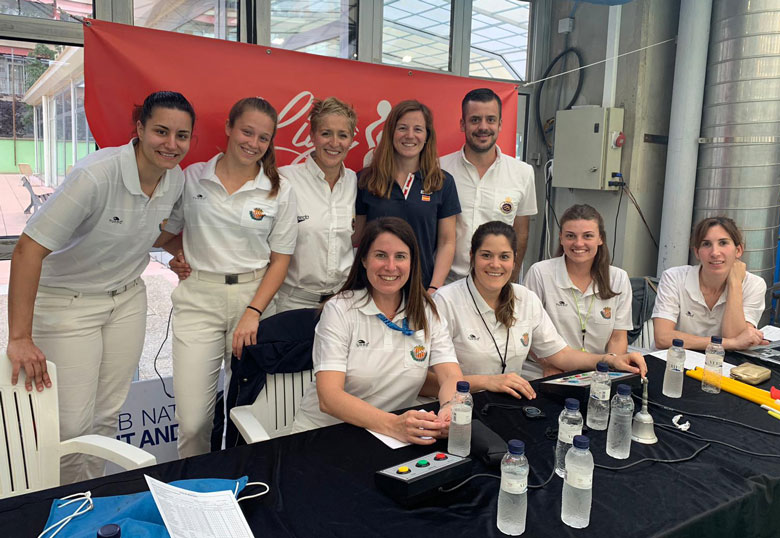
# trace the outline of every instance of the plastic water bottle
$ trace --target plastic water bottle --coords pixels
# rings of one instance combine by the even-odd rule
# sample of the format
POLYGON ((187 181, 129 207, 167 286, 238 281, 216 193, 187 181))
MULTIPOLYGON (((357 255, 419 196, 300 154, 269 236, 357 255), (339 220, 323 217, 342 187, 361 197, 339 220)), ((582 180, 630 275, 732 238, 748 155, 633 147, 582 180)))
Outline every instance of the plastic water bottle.
POLYGON ((449 430, 448 453, 464 457, 469 455, 470 451, 471 437, 471 425, 473 405, 473 398, 469 392, 470 386, 467 381, 457 381, 457 391, 451 400, 452 412, 451 422, 449 430))
POLYGON ((565 475, 565 463, 566 453, 572 445, 574 437, 582 434, 583 418, 579 410, 579 400, 572 398, 565 399, 565 407, 559 417, 558 424, 558 436, 555 454, 555 473, 562 477, 565 475))
POLYGON ((634 404, 631 395, 631 386, 624 384, 620 384, 617 388, 617 394, 612 398, 611 405, 611 413, 607 435, 607 440, 606 453, 613 458, 618 459, 625 459, 629 457, 631 445, 632 425, 632 419, 634 408, 634 404))
POLYGON ((608 425, 609 415, 609 400, 611 385, 611 379, 609 375, 609 365, 605 362, 599 362, 596 366, 596 370, 593 374, 590 387, 590 395, 587 410, 587 426, 593 430, 606 430, 608 425))
POLYGON ((680 339, 674 339, 672 347, 667 352, 666 366, 663 383, 662 393, 666 396, 672 398, 681 398, 684 375, 685 351, 683 348, 684 342, 680 339))
POLYGON ((508 450, 501 462, 501 484, 498 498, 497 523, 498 530, 507 535, 514 536, 520 535, 525 531, 527 508, 527 490, 529 470, 529 465, 524 453, 525 447, 523 442, 518 440, 510 440, 508 444, 508 450))
POLYGON ((712 336, 710 344, 706 347, 705 354, 705 365, 702 380, 702 390, 706 392, 716 394, 721 392, 722 378, 722 370, 725 353, 722 343, 722 338, 718 336, 712 336))
POLYGON ((589 438, 583 435, 577 435, 573 441, 573 446, 566 455, 566 474, 563 484, 561 514, 561 521, 572 528, 586 528, 589 523, 592 499, 592 488, 594 464, 592 455, 589 450, 589 438))

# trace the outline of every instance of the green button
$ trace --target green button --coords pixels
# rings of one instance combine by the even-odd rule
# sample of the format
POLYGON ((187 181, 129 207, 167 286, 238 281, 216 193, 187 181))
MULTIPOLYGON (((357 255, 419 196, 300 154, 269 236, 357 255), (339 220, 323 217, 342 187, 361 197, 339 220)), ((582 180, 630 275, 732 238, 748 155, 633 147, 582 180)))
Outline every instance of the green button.
POLYGON ((427 460, 423 459, 421 460, 419 460, 416 464, 417 467, 426 467, 430 465, 430 464, 427 460))

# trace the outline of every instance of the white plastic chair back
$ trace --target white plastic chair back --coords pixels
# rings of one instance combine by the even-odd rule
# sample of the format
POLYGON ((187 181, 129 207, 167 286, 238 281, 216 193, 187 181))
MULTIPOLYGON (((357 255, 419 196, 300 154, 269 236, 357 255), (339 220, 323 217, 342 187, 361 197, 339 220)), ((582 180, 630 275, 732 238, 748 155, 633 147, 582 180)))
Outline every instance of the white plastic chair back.
POLYGON ((306 370, 301 372, 267 375, 265 387, 252 405, 252 412, 271 438, 287 435, 291 431, 295 415, 300 405, 304 392, 310 385, 313 378, 312 370, 306 370))
POLYGON ((53 363, 47 361, 47 368, 53 386, 39 393, 36 389, 29 393, 25 388, 25 372, 21 371, 16 386, 11 385, 12 366, 6 355, 2 354, 0 358, 0 498, 8 497, 46 488, 58 486, 60 481, 60 442, 56 368, 53 363))

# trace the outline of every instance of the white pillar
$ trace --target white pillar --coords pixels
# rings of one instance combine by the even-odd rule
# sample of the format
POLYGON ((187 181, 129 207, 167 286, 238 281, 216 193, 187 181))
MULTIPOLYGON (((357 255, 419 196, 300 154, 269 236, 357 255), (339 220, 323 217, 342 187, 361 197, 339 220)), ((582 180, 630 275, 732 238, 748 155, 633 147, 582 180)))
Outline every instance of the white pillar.
POLYGON ((688 258, 698 154, 698 140, 700 133, 712 4, 712 0, 682 0, 679 20, 669 135, 666 166, 659 252, 657 270, 659 276, 666 268, 687 264, 688 258))

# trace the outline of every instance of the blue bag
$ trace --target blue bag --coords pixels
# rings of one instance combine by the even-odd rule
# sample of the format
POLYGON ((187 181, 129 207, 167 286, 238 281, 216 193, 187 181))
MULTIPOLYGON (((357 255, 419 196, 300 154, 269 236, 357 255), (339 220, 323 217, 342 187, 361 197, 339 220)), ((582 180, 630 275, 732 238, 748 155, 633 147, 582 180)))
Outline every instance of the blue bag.
MULTIPOLYGON (((149 491, 134 494, 94 498, 88 493, 81 493, 54 501, 45 527, 39 538, 90 538, 94 538, 101 526, 111 523, 119 525, 123 536, 138 538, 168 538, 169 536, 153 498, 149 491)), ((196 492, 212 492, 226 490, 233 492, 235 496, 247 485, 248 477, 244 476, 237 480, 219 479, 195 479, 175 481, 170 485, 196 492)))

